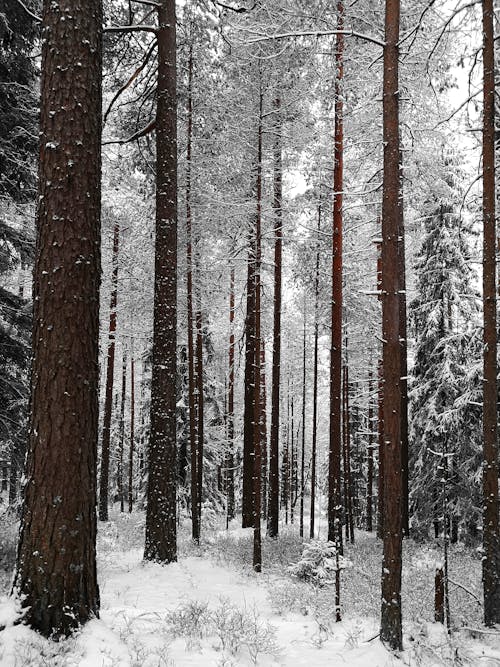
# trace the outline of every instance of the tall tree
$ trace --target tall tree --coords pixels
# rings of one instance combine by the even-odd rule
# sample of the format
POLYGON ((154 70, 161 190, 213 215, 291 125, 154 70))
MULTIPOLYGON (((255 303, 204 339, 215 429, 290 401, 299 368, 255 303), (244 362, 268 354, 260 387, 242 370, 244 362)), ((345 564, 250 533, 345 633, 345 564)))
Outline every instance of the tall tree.
POLYGON ((278 536, 279 514, 279 441, 280 419, 280 381, 281 345, 282 253, 283 234, 282 223, 282 159, 281 124, 281 100, 278 92, 274 101, 274 109, 276 113, 276 131, 273 149, 273 206, 275 245, 274 250, 274 287, 273 310, 273 357, 272 364, 271 409, 271 417, 269 467, 269 494, 267 532, 270 537, 278 536))
POLYGON ((112 416, 114 369, 116 337, 117 311, 118 269, 120 227, 117 219, 114 224, 112 258, 112 265, 111 288, 108 333, 108 341, 106 369, 105 395, 102 434, 99 497, 99 520, 104 521, 108 520, 109 469, 110 463, 111 420, 112 416))
MULTIPOLYGON (((336 38, 335 61, 335 84, 334 88, 335 108, 334 153, 333 231, 332 266, 331 344, 330 355, 330 424, 329 447, 328 500, 328 539, 335 543, 337 551, 341 554, 343 549, 341 514, 341 461, 342 451, 341 418, 342 364, 342 261, 343 225, 342 217, 343 187, 343 90, 344 64, 344 35, 340 31, 336 38)), ((337 1, 337 30, 344 31, 344 4, 342 0, 337 1)))
POLYGON ((313 408, 312 431, 311 469, 310 522, 310 539, 314 539, 315 531, 315 508, 316 486, 317 443, 317 417, 318 395, 318 362, 319 324, 318 319, 319 297, 319 274, 320 254, 319 235, 321 227, 321 204, 318 207, 318 223, 317 228, 318 236, 317 243, 314 285, 315 300, 314 301, 314 349, 313 372, 313 408))
POLYGON ((233 519, 235 515, 234 452, 234 393, 235 371, 235 340, 234 327, 235 305, 235 268, 233 262, 230 271, 229 312, 229 351, 228 396, 227 423, 228 451, 226 465, 227 520, 233 519))
POLYGON ((96 521, 96 464, 98 429, 98 355, 100 256, 101 79, 102 9, 100 0, 76 4, 70 0, 43 3, 42 36, 41 124, 36 259, 34 278, 34 316, 33 355, 28 462, 14 590, 20 595, 25 612, 22 620, 46 636, 67 635, 80 624, 98 615, 99 605, 95 555, 96 521))
POLYGON ((496 269, 495 173, 495 79, 494 46, 494 19, 493 0, 483 0, 483 205, 483 279, 484 351, 483 364, 484 374, 483 415, 483 435, 484 439, 483 454, 483 566, 484 617, 487 625, 500 624, 500 536, 498 494, 497 364, 496 269))
POLYGON ((400 176, 399 159, 400 155, 399 132, 399 42, 400 0, 386 0, 385 11, 385 39, 383 69, 383 130, 384 154, 382 221, 382 323, 384 388, 383 399, 384 434, 383 447, 384 484, 383 488, 384 508, 391 508, 391 512, 383 512, 383 562, 382 566, 381 639, 394 650, 402 650, 401 580, 402 522, 401 391, 401 350, 399 331, 399 312, 398 234, 400 230, 400 176))
POLYGON ((152 363, 150 441, 148 457, 147 508, 144 559, 161 562, 171 562, 177 559, 176 532, 176 380, 177 354, 177 131, 176 92, 176 23, 175 0, 161 0, 158 9, 158 27, 157 31, 158 57, 156 125, 156 224, 154 308, 152 363))

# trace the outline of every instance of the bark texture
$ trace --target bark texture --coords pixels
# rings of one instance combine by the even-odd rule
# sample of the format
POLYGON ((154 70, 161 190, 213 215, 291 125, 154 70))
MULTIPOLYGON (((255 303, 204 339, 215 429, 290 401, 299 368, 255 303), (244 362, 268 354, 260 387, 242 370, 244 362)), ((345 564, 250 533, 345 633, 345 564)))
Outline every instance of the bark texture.
POLYGON ((384 400, 383 415, 384 419, 383 462, 384 476, 383 495, 384 501, 381 621, 380 639, 394 650, 402 650, 401 587, 402 512, 401 403, 401 347, 399 337, 399 299, 398 236, 400 228, 399 113, 399 78, 398 73, 400 0, 386 0, 383 93, 383 118, 384 164, 382 217, 382 305, 384 400))
POLYGON ((98 361, 100 250, 101 80, 102 10, 100 0, 45 2, 43 6, 42 38, 41 127, 36 255, 34 274, 34 307, 33 356, 28 461, 14 591, 23 596, 24 622, 46 636, 67 635, 81 624, 98 615, 99 603, 95 556, 96 518, 96 461, 98 430, 98 361))
POLYGON ((495 248, 496 238, 495 209, 495 131, 494 24, 493 0, 483 0, 483 35, 484 39, 483 52, 484 103, 483 116, 483 289, 484 339, 483 449, 483 572, 484 612, 485 624, 490 626, 500 622, 500 540, 498 506, 498 442, 497 419, 497 369, 496 268, 495 248))
POLYGON ((151 399, 150 444, 148 452, 148 474, 145 549, 144 559, 165 563, 175 561, 177 557, 176 538, 176 370, 177 318, 176 301, 177 279, 177 139, 176 96, 176 21, 174 0, 162 0, 158 9, 158 73, 156 127, 156 220, 155 265, 151 399))

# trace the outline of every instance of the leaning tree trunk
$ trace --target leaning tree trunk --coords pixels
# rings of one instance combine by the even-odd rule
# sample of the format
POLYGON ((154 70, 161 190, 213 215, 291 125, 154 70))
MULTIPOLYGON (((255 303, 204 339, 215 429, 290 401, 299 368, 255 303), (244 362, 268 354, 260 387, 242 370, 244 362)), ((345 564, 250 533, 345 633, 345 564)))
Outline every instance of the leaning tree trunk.
POLYGON ((102 522, 108 520, 109 467, 110 459, 110 443, 113 396, 113 387, 115 352, 118 272, 119 236, 119 224, 115 220, 113 238, 111 290, 109 320, 109 331, 106 373, 104 413, 103 418, 99 499, 99 518, 102 522))
POLYGON ((483 33, 484 37, 483 54, 484 79, 483 144, 483 277, 484 345, 483 452, 483 572, 484 614, 485 624, 489 626, 500 623, 500 542, 498 496, 497 371, 496 287, 495 228, 495 117, 494 110, 495 94, 493 0, 483 0, 483 33))
POLYGON ((273 350, 272 373, 271 402, 271 420, 269 454, 269 491, 267 533, 271 537, 277 537, 279 520, 279 441, 280 419, 280 381, 281 347, 281 304, 282 292, 281 288, 282 274, 282 243, 283 239, 282 220, 282 153, 281 130, 281 101, 278 94, 274 102, 274 109, 277 115, 276 132, 273 150, 274 172, 274 182, 273 205, 275 243, 274 252, 274 289, 273 312, 273 350))
POLYGON ((96 465, 98 432, 100 232, 102 9, 100 0, 75 3, 71 0, 45 0, 43 4, 42 41, 41 123, 36 255, 34 273, 34 327, 28 460, 14 588, 25 610, 23 621, 47 637, 64 636, 99 613, 99 594, 96 575, 96 465))
POLYGON ((384 477, 384 508, 392 508, 383 515, 383 550, 381 620, 380 639, 394 650, 402 650, 401 587, 402 512, 401 403, 401 353, 399 319, 398 231, 400 222, 399 115, 399 87, 398 78, 400 0, 386 0, 383 90, 383 119, 384 165, 382 218, 382 323, 384 392, 384 436, 383 455, 384 477))
POLYGON ((150 444, 148 452, 148 474, 145 549, 144 556, 146 560, 168 563, 177 560, 176 530, 176 410, 177 328, 177 152, 176 73, 176 29, 175 0, 161 0, 158 10, 158 71, 156 129, 156 202, 155 279, 153 316, 153 332, 151 398, 150 444))

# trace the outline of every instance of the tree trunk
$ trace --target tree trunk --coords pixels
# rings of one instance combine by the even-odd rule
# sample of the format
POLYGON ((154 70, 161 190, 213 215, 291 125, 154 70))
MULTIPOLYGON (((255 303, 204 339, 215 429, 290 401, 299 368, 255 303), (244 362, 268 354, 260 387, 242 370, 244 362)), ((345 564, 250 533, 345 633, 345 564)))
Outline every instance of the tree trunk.
POLYGON ((158 10, 158 77, 156 123, 156 230, 155 253, 155 288, 154 293, 150 441, 148 456, 148 475, 145 550, 144 559, 165 563, 177 560, 176 531, 176 414, 177 320, 176 294, 177 284, 177 159, 176 66, 176 21, 174 0, 161 0, 158 10))
MULTIPOLYGON (((384 500, 384 432, 383 428, 384 408, 384 384, 383 361, 380 357, 378 363, 378 396, 377 400, 378 422, 378 480, 377 499, 378 503, 377 514, 377 538, 383 539, 384 500)), ((377 250, 378 254, 377 261, 377 289, 379 296, 379 300, 382 301, 382 249, 381 244, 377 244, 377 250)))
POLYGON ((36 255, 34 274, 34 318, 29 445, 23 507, 14 587, 25 609, 24 622, 48 638, 68 635, 81 624, 98 615, 99 603, 95 556, 96 520, 96 465, 98 432, 100 231, 102 8, 99 0, 76 3, 69 0, 43 2, 42 41, 41 123, 36 255))
MULTIPOLYGON (((343 222, 342 218, 343 166, 343 108, 344 36, 337 33, 335 57, 336 75, 335 80, 334 187, 333 215, 332 282, 330 373, 330 423, 329 446, 328 499, 328 540, 334 542, 336 547, 337 557, 343 553, 341 487, 341 461, 342 451, 341 428, 342 350, 342 264, 343 222)), ((337 0, 337 29, 344 30, 344 4, 342 0, 337 0)), ((340 622, 340 575, 337 571, 336 582, 336 619, 340 622)))
MULTIPOLYGON (((406 537, 410 537, 409 516, 409 445, 408 422, 408 384, 407 377, 408 373, 407 360, 407 317, 406 284, 405 243, 404 214, 403 207, 402 186, 399 202, 400 206, 398 232, 398 261, 399 283, 399 319, 401 355, 401 370, 400 374, 401 388, 401 446, 402 468, 402 511, 403 533, 406 537)), ((403 169, 402 154, 400 150, 400 175, 403 169)))
MULTIPOLYGON (((344 474, 346 525, 346 540, 350 540, 351 543, 354 543, 353 493, 353 484, 351 466, 351 442, 349 404, 349 390, 348 367, 346 363, 343 370, 343 392, 344 396, 343 423, 344 455, 344 474)), ((346 350, 347 348, 347 340, 346 342, 346 350)))
POLYGON ((198 491, 197 454, 196 409, 197 411, 195 382, 194 359, 193 294, 193 257, 191 195, 192 128, 192 88, 193 66, 193 55, 191 46, 189 55, 188 68, 188 110, 186 172, 186 234, 187 238, 186 249, 187 284, 187 331, 188 353, 188 378, 189 432, 191 475, 191 505, 192 527, 192 539, 198 544, 200 537, 200 526, 198 512, 198 491))
POLYGON ((495 221, 495 114, 494 27, 493 0, 483 0, 483 66, 484 70, 483 79, 483 220, 483 278, 484 350, 483 362, 484 374, 483 415, 483 562, 484 619, 486 625, 490 626, 500 623, 500 543, 498 497, 497 371, 496 272, 495 244, 496 240, 495 221))
POLYGON ((400 0, 386 0, 383 90, 383 119, 384 165, 382 223, 382 320, 384 396, 384 434, 383 455, 384 477, 384 507, 390 507, 392 511, 383 513, 383 554, 381 620, 380 639, 394 650, 402 650, 401 589, 402 508, 401 413, 401 352, 399 322, 399 312, 398 234, 400 230, 399 109, 399 85, 398 78, 400 0))
POLYGON ((373 471, 374 467, 373 448, 373 405, 372 396, 373 388, 372 371, 370 370, 368 374, 368 416, 367 423, 368 437, 367 460, 367 485, 366 508, 366 528, 368 532, 373 532, 373 471))
POLYGON ((257 205, 255 231, 255 261, 254 284, 255 322, 254 340, 255 344, 254 379, 254 431, 253 502, 254 520, 253 527, 254 531, 253 548, 253 570, 261 573, 262 564, 261 543, 261 481, 262 477, 261 464, 261 430, 260 426, 261 414, 261 355, 260 351, 261 339, 261 230, 262 204, 262 143, 263 93, 261 88, 259 98, 259 113, 257 158, 256 191, 257 205))
POLYGON ((314 539, 315 531, 315 509, 316 487, 316 471, 317 449, 317 412, 318 390, 318 353, 319 331, 318 315, 319 299, 319 265, 320 261, 319 240, 319 236, 321 225, 321 204, 318 207, 318 233, 316 259, 315 282, 314 321, 314 350, 313 373, 313 412, 312 435, 311 470, 311 478, 310 539, 314 539))
POLYGON ((201 514, 203 483, 204 432, 204 392, 203 369, 203 336, 202 325, 201 296, 198 292, 198 302, 196 312, 196 328, 197 332, 196 341, 196 377, 197 389, 196 393, 197 399, 197 488, 197 509, 199 530, 201 531, 201 514))
POLYGON ((124 513, 124 497, 123 474, 124 450, 125 428, 125 421, 124 416, 125 410, 126 388, 127 353, 124 350, 122 361, 122 372, 121 395, 120 406, 119 427, 118 450, 117 483, 117 488, 120 505, 120 511, 124 513))
POLYGON ((230 274, 229 313, 229 371, 228 394, 227 428, 228 438, 228 452, 226 466, 227 519, 230 520, 234 519, 235 513, 234 464, 235 466, 234 453, 234 374, 235 352, 234 318, 235 312, 235 271, 234 264, 232 264, 230 274))
POLYGON ((282 223, 282 152, 281 129, 281 101, 278 94, 273 104, 277 119, 274 145, 273 150, 274 172, 274 184, 273 207, 275 243, 274 252, 273 346, 271 413, 270 445, 269 464, 269 495, 267 532, 270 537, 277 537, 279 520, 279 441, 280 419, 280 379, 281 345, 282 253, 283 232, 282 223))
POLYGON ((109 467, 110 457, 110 443, 113 396, 114 363, 115 359, 116 323, 119 243, 119 224, 115 220, 113 239, 111 293, 110 301, 109 328, 105 389, 105 397, 103 421, 102 436, 99 508, 99 519, 104 522, 108 520, 109 467))
POLYGON ((262 472, 261 476, 262 482, 261 489, 262 513, 263 521, 267 520, 268 468, 267 428, 267 399, 266 384, 265 361, 265 346, 264 339, 261 339, 260 360, 260 420, 261 446, 261 468, 262 472))
POLYGON ((306 407, 306 305, 305 290, 304 292, 303 325, 303 355, 302 364, 303 368, 302 381, 302 409, 301 442, 301 459, 300 482, 300 508, 299 531, 300 538, 304 536, 304 503, 305 481, 305 429, 306 407))
POLYGON ((131 514, 133 507, 133 470, 134 460, 135 438, 135 361, 132 354, 131 359, 130 392, 131 392, 130 401, 130 443, 128 469, 128 510, 131 514))

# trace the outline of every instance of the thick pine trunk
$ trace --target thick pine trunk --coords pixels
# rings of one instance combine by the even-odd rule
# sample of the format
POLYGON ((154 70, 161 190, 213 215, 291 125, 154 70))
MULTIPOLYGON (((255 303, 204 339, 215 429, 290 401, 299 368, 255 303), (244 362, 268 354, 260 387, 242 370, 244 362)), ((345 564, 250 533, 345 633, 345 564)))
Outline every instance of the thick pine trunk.
POLYGON ((493 0, 483 0, 483 34, 484 38, 483 53, 484 79, 483 142, 483 270, 484 347, 483 442, 483 572, 484 614, 485 624, 489 626, 500 623, 500 543, 498 497, 497 369, 496 287, 495 228, 495 120, 494 21, 493 0))
POLYGON ((113 386, 115 353, 116 331, 117 289, 118 281, 119 230, 119 224, 115 220, 113 238, 111 294, 110 302, 108 348, 107 357, 104 410, 102 434, 101 461, 99 499, 99 520, 108 521, 109 468, 110 460, 110 442, 113 401, 113 386))
POLYGON ((41 124, 36 254, 34 273, 34 319, 29 446, 20 537, 14 586, 25 609, 24 622, 46 636, 64 636, 99 613, 99 594, 96 575, 96 466, 98 433, 100 230, 102 8, 99 0, 76 3, 69 0, 43 2, 42 43, 41 124))
POLYGON ((165 563, 177 560, 176 531, 176 416, 177 328, 177 125, 176 98, 176 21, 174 0, 161 0, 158 10, 158 70, 156 130, 156 209, 155 276, 153 323, 150 442, 148 455, 147 514, 144 559, 165 563))
MULTIPOLYGON (((337 554, 343 554, 341 487, 341 464, 342 448, 341 425, 342 357, 342 252, 343 222, 342 218, 343 184, 343 84, 344 62, 344 35, 338 34, 336 38, 335 64, 336 68, 335 89, 334 174, 333 227, 332 267, 331 349, 330 354, 330 423, 329 446, 328 501, 328 540, 335 543, 337 554)), ((344 5, 342 0, 337 0, 337 28, 343 31, 344 23, 344 5)), ((340 575, 337 571, 336 582, 336 619, 340 622, 340 575)))
POLYGON ((398 253, 398 235, 400 229, 399 110, 399 86, 398 77, 400 0, 386 0, 383 90, 383 119, 384 165, 382 219, 382 319, 384 398, 383 416, 384 420, 383 466, 384 472, 383 496, 385 508, 392 508, 383 514, 383 563, 382 567, 381 640, 395 650, 402 650, 401 587, 402 512, 401 403, 401 363, 398 253))
POLYGON ((282 161, 281 118, 280 114, 281 104, 280 96, 277 96, 274 102, 274 109, 277 115, 276 132, 273 150, 274 172, 274 183, 273 206, 275 242, 274 253, 274 290, 273 313, 273 359, 272 363, 271 416, 269 466, 269 494, 267 532, 270 537, 278 536, 279 512, 279 442, 280 420, 280 375, 281 353, 281 312, 282 250, 283 235, 282 224, 282 161))

